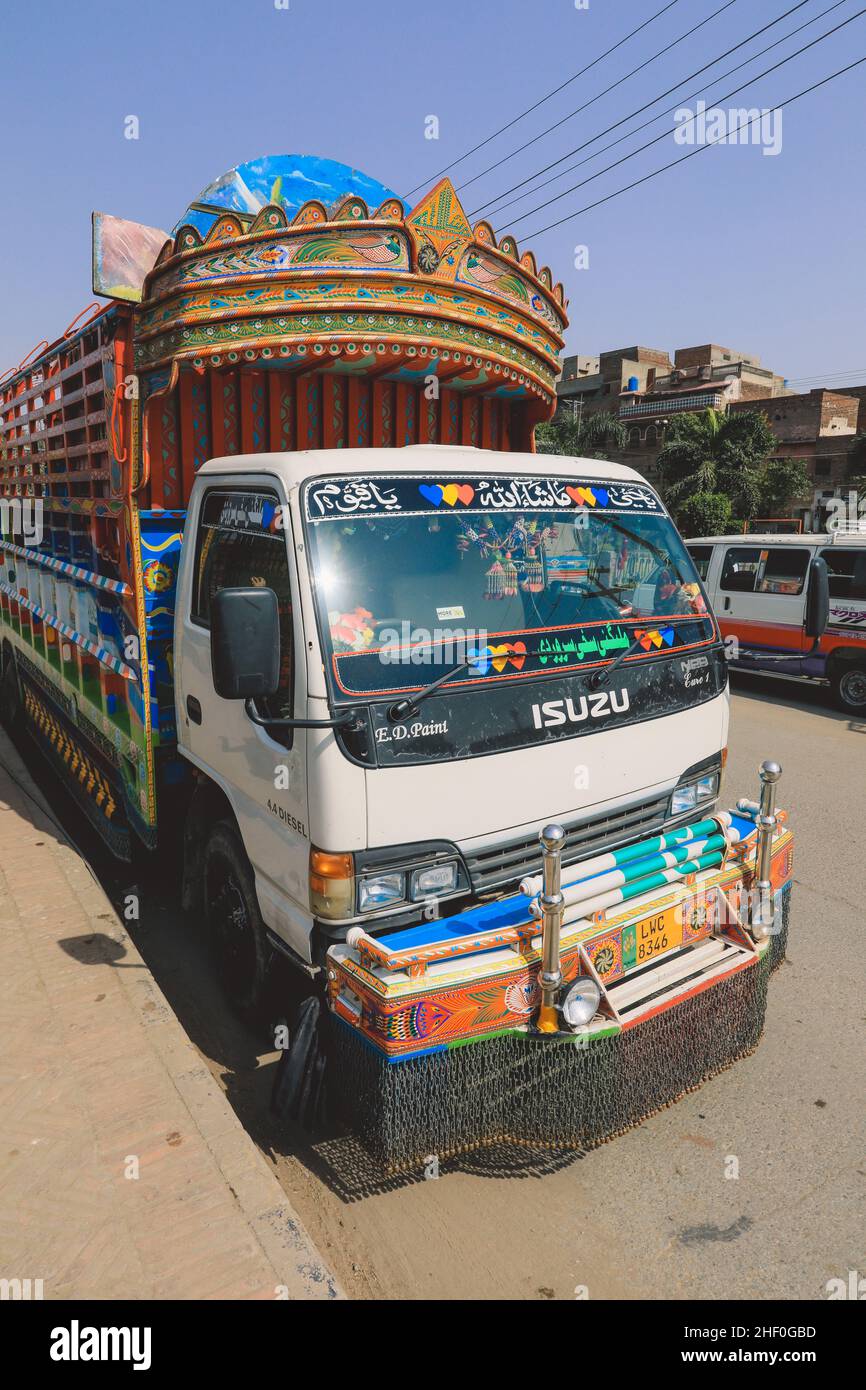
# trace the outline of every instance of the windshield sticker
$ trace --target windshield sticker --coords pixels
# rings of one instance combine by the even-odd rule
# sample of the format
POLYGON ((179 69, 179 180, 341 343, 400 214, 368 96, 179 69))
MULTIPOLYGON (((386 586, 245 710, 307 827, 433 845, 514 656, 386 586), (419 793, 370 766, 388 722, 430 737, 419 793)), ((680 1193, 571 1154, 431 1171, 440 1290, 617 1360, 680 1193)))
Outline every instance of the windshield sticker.
POLYGON ((455 671, 447 683, 452 688, 485 680, 527 677, 555 670, 588 669, 614 659, 634 645, 629 661, 641 660, 644 655, 673 647, 679 652, 707 645, 714 639, 711 622, 707 617, 678 618, 659 630, 608 622, 551 630, 541 634, 528 628, 518 632, 485 634, 484 646, 470 641, 458 652, 447 642, 440 651, 437 644, 428 641, 411 646, 359 648, 334 652, 332 659, 337 689, 345 696, 375 695, 380 697, 414 690, 448 673, 456 662, 467 659, 467 669, 455 671), (425 680, 420 680, 418 666, 423 663, 425 680))
POLYGON ((456 605, 447 607, 436 607, 437 621, 443 621, 465 620, 465 611, 463 606, 456 605))
POLYGON ((634 482, 608 482, 602 484, 565 477, 539 478, 476 477, 462 481, 444 478, 427 478, 402 474, 377 476, 373 481, 356 476, 319 479, 306 485, 305 506, 308 521, 332 520, 349 516, 420 515, 448 511, 477 513, 520 510, 524 512, 575 511, 598 511, 664 515, 663 505, 650 487, 634 482))
POLYGON ((538 644, 538 657, 541 665, 569 664, 573 657, 583 664, 589 657, 601 662, 629 647, 631 638, 622 625, 606 624, 593 631, 581 629, 578 636, 566 638, 542 636, 538 644))

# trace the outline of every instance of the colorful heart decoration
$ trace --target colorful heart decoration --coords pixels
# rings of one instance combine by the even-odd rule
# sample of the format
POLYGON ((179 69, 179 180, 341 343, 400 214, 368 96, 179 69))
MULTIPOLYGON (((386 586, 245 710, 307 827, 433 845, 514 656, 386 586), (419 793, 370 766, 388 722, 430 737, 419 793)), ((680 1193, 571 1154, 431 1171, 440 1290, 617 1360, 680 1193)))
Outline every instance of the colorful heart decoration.
POLYGON ((574 487, 570 485, 566 487, 566 492, 575 504, 580 507, 585 506, 596 506, 596 495, 592 488, 586 487, 574 487))
POLYGON ((508 643, 488 648, 493 658, 493 667, 499 674, 504 670, 509 661, 517 670, 521 670, 525 663, 527 651, 525 643, 521 641, 514 644, 508 643))
POLYGON ((420 484, 419 490, 423 497, 437 507, 444 501, 448 507, 452 507, 459 501, 466 507, 473 501, 475 494, 474 488, 468 484, 450 483, 444 486, 420 484))
POLYGON ((468 659, 472 662, 479 674, 485 675, 489 672, 491 663, 490 660, 491 650, 488 646, 481 650, 476 649, 468 654, 468 659))
POLYGON ((644 650, 648 651, 653 647, 659 649, 663 643, 668 646, 673 646, 675 636, 673 627, 667 627, 661 630, 635 630, 635 636, 644 650))

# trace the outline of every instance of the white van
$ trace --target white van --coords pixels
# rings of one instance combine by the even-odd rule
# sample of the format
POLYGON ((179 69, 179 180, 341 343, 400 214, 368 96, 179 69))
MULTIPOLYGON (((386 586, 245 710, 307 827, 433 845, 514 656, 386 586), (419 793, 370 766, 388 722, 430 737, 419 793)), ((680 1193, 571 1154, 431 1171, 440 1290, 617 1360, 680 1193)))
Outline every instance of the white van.
POLYGON ((693 538, 685 542, 704 583, 725 639, 738 639, 731 659, 742 668, 829 682, 839 707, 853 714, 866 713, 866 534, 838 532, 795 535, 765 534, 693 538), (829 622, 823 635, 814 641, 808 630, 810 591, 816 581, 815 559, 826 563, 829 580, 829 622))

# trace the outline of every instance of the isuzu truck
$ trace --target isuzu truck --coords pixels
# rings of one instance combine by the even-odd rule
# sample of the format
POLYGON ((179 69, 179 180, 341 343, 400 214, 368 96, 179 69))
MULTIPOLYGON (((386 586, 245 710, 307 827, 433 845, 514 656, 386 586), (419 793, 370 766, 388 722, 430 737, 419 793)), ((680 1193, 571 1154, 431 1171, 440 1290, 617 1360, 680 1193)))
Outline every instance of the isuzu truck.
POLYGON ((483 222, 471 228, 447 179, 412 209, 374 180, 330 161, 281 156, 240 166, 204 189, 170 235, 95 214, 94 289, 113 297, 0 381, 2 707, 7 722, 26 724, 118 856, 183 836, 185 906, 208 925, 229 1002, 248 1013, 260 1005, 274 960, 282 956, 305 984, 274 1086, 281 1111, 304 1119, 323 1086, 376 1155, 392 1168, 499 1139, 573 1147, 608 1139, 751 1049, 761 1035, 768 974, 785 952, 792 866, 791 832, 776 805, 777 765, 762 768, 760 795, 725 809, 720 796, 728 739, 728 681, 723 641, 696 568, 657 493, 633 470, 608 462, 536 455, 533 428, 552 413, 566 304, 548 269, 483 222))

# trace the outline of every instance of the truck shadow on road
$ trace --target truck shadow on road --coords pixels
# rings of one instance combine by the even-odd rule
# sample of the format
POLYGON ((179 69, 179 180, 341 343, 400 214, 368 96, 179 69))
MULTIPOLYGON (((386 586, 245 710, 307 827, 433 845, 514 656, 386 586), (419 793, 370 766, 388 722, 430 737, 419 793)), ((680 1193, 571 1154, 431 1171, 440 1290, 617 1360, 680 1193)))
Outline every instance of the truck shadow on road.
MULTIPOLYGON (((579 1151, 560 1151, 497 1143, 440 1161, 433 1156, 417 1167, 396 1173, 387 1171, 338 1120, 314 1139, 294 1126, 278 1123, 269 1106, 279 1055, 273 1045, 272 1019, 278 1017, 280 997, 289 997, 290 983, 281 976, 285 967, 277 961, 271 1009, 251 1023, 240 1019, 226 1006, 211 957, 206 923, 191 921, 180 907, 180 866, 164 859, 124 864, 114 860, 37 748, 24 737, 15 745, 62 829, 90 866, 175 1016, 221 1086, 242 1126, 284 1179, 299 1163, 342 1202, 351 1204, 376 1195, 458 1173, 493 1179, 541 1178, 575 1164, 585 1155, 579 1151), (129 921, 124 910, 133 894, 139 915, 129 921)), ((125 948, 108 930, 62 940, 59 946, 80 965, 124 969, 143 968, 125 960, 125 948)))
POLYGON ((433 1154, 419 1166, 390 1173, 378 1163, 353 1134, 344 1132, 313 1142, 301 1134, 278 1133, 274 1130, 274 1153, 300 1159, 309 1170, 343 1202, 348 1204, 429 1181, 440 1180, 457 1173, 488 1179, 540 1179, 571 1166, 586 1156, 582 1151, 537 1149, 503 1143, 496 1143, 440 1161, 433 1154))
POLYGON ((866 734, 866 720, 857 718, 834 707, 829 689, 823 686, 780 676, 766 676, 760 673, 730 670, 730 692, 737 697, 767 705, 796 709, 803 712, 823 717, 835 723, 845 725, 853 732, 866 734))

